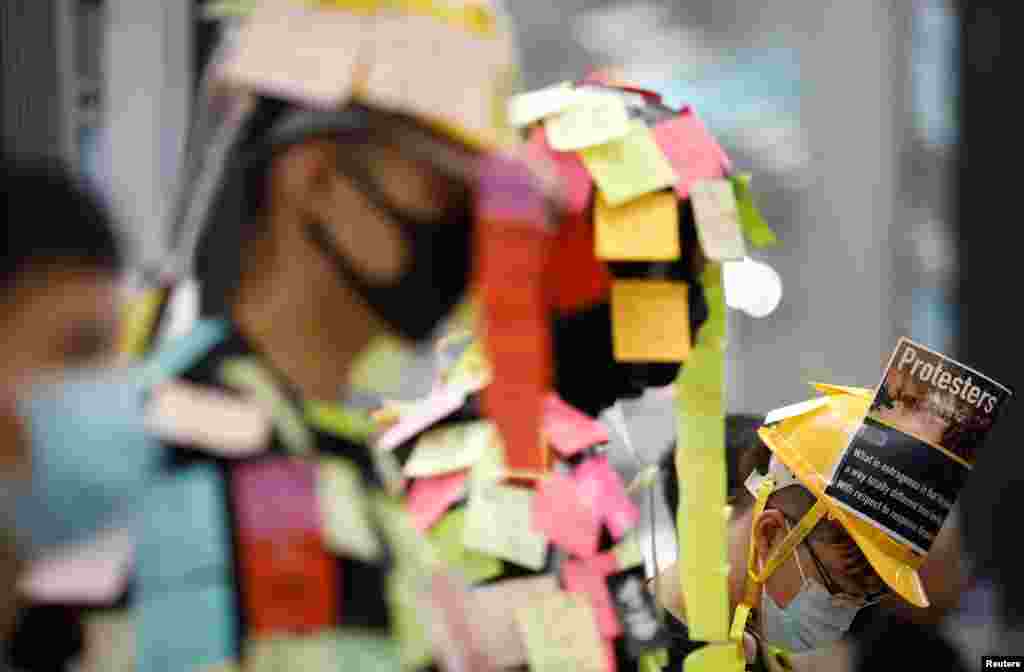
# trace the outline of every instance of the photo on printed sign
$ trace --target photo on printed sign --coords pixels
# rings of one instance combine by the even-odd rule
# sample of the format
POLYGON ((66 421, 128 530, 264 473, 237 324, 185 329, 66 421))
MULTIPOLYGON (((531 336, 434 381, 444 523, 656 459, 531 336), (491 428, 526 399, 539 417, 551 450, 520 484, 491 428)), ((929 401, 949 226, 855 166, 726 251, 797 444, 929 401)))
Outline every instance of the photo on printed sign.
POLYGON ((920 553, 926 554, 963 486, 985 439, 1012 393, 1009 388, 966 366, 905 338, 899 341, 865 418, 837 463, 825 493, 854 514, 880 528, 920 553))

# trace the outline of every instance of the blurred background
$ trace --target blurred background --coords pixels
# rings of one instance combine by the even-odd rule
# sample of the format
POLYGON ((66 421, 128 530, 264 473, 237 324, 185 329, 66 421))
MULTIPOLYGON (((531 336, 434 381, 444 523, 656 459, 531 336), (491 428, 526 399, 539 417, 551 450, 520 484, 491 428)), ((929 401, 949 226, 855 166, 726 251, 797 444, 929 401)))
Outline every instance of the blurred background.
MULTIPOLYGON (((670 106, 692 105, 725 146, 739 169, 753 174, 753 191, 782 245, 752 253, 777 270, 783 281, 783 300, 774 314, 758 320, 731 310, 728 373, 731 411, 761 412, 811 396, 808 380, 874 387, 899 336, 906 335, 999 377, 1002 371, 978 360, 986 344, 969 340, 961 304, 964 261, 969 222, 957 218, 954 182, 958 141, 962 16, 947 0, 849 0, 818 3, 790 0, 762 3, 739 0, 631 1, 567 0, 508 2, 518 27, 526 87, 534 88, 581 76, 596 68, 614 68, 624 79, 663 93, 670 106)), ((180 0, 3 0, 0 4, 0 120, 5 142, 15 149, 56 154, 78 165, 103 189, 117 208, 139 269, 159 263, 166 243, 166 216, 173 201, 183 139, 199 69, 211 50, 213 27, 202 20, 199 4, 180 0)), ((617 432, 611 452, 620 469, 630 475, 659 457, 674 433, 671 399, 653 394, 623 403, 606 419, 617 432)), ((659 563, 673 558, 675 546, 660 496, 653 511, 642 502, 658 533, 659 563)), ((410 380, 410 397, 423 387, 410 380)))

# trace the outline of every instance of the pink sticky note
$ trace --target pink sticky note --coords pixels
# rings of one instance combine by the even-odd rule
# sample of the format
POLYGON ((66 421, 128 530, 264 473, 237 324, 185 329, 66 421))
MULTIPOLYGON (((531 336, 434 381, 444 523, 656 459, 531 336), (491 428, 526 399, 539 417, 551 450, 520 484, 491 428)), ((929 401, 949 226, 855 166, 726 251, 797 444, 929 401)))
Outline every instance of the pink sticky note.
POLYGON ((107 605, 116 601, 126 588, 128 574, 132 564, 134 551, 134 538, 128 530, 120 529, 103 533, 89 543, 75 546, 41 559, 30 566, 27 572, 19 581, 18 590, 30 600, 40 603, 81 604, 86 605, 107 605))
POLYGON ((464 495, 468 469, 438 476, 418 479, 414 480, 407 498, 406 504, 411 516, 413 525, 421 532, 425 531, 435 524, 449 507, 464 495))
POLYGON ((604 455, 587 460, 575 468, 574 476, 584 501, 595 503, 598 514, 608 527, 613 536, 618 539, 635 526, 640 519, 640 511, 627 494, 620 477, 611 467, 604 455))
POLYGON ((731 168, 728 157, 697 116, 689 110, 684 110, 679 116, 661 122, 654 127, 653 132, 656 141, 680 179, 674 187, 679 198, 684 199, 688 197, 691 185, 697 180, 723 177, 726 170, 731 168))
POLYGON ((313 463, 291 458, 281 457, 241 463, 235 467, 233 474, 233 490, 235 494, 235 507, 240 527, 250 535, 261 538, 274 538, 284 533, 298 531, 319 533, 322 526, 316 487, 316 467, 313 463))
POLYGON ((529 157, 550 162, 555 169, 561 182, 567 207, 571 214, 579 214, 584 212, 589 201, 593 188, 593 181, 589 172, 575 152, 560 152, 553 150, 547 142, 543 126, 537 126, 532 132, 525 152, 529 157))
POLYGON ((603 643, 605 648, 607 661, 607 672, 617 672, 617 657, 613 640, 605 639, 603 643))
POLYGON ((568 560, 562 564, 563 581, 568 591, 586 595, 590 601, 595 613, 595 617, 602 637, 612 639, 619 636, 622 632, 605 579, 604 567, 588 561, 568 560))
POLYGON ((602 424, 584 413, 574 408, 553 393, 548 395, 544 402, 543 429, 555 450, 564 457, 570 457, 588 447, 610 441, 608 433, 602 424))
POLYGON ((384 450, 392 450, 402 444, 433 424, 453 413, 465 403, 466 394, 464 390, 449 388, 441 388, 432 393, 429 397, 418 403, 408 412, 396 424, 381 435, 378 441, 378 448, 384 450))
POLYGON ((587 502, 580 498, 576 482, 570 477, 556 473, 545 479, 537 490, 533 502, 532 521, 534 529, 544 534, 551 542, 575 555, 585 558, 590 558, 596 554, 600 535, 600 521, 587 502))

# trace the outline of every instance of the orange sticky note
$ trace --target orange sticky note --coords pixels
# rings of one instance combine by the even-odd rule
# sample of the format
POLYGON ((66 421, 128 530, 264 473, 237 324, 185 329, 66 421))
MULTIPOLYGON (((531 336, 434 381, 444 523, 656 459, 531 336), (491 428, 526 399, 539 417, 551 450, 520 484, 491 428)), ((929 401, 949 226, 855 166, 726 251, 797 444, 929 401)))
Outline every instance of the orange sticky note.
POLYGON ((688 284, 680 282, 641 280, 616 280, 612 287, 612 315, 613 345, 615 360, 623 362, 682 362, 687 358, 691 348, 688 299, 688 284))
POLYGON ((626 261, 672 261, 678 259, 681 252, 676 194, 672 191, 661 191, 642 196, 617 207, 609 206, 601 192, 597 193, 595 205, 595 253, 599 259, 626 261))

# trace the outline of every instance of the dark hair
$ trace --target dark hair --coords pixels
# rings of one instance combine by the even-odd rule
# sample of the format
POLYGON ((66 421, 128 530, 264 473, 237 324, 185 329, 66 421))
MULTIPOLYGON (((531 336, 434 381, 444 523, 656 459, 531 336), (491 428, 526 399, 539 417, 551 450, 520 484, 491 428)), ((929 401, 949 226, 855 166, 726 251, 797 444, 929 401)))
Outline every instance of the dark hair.
MULTIPOLYGON (((725 443, 727 466, 727 495, 737 508, 741 508, 752 501, 744 489, 744 482, 754 468, 763 473, 767 471, 771 455, 770 450, 758 436, 757 431, 763 424, 764 416, 749 414, 730 414, 726 416, 725 429, 725 443)), ((677 444, 673 441, 670 448, 662 457, 659 463, 666 504, 674 517, 679 505, 679 485, 675 465, 675 456, 677 444)))
POLYGON ((123 258, 108 209, 96 193, 73 175, 62 162, 44 158, 13 157, 4 155, 0 159, 0 196, 4 221, 3 265, 0 271, 0 289, 8 290, 23 271, 33 267, 79 266, 117 273, 122 268, 123 258))

